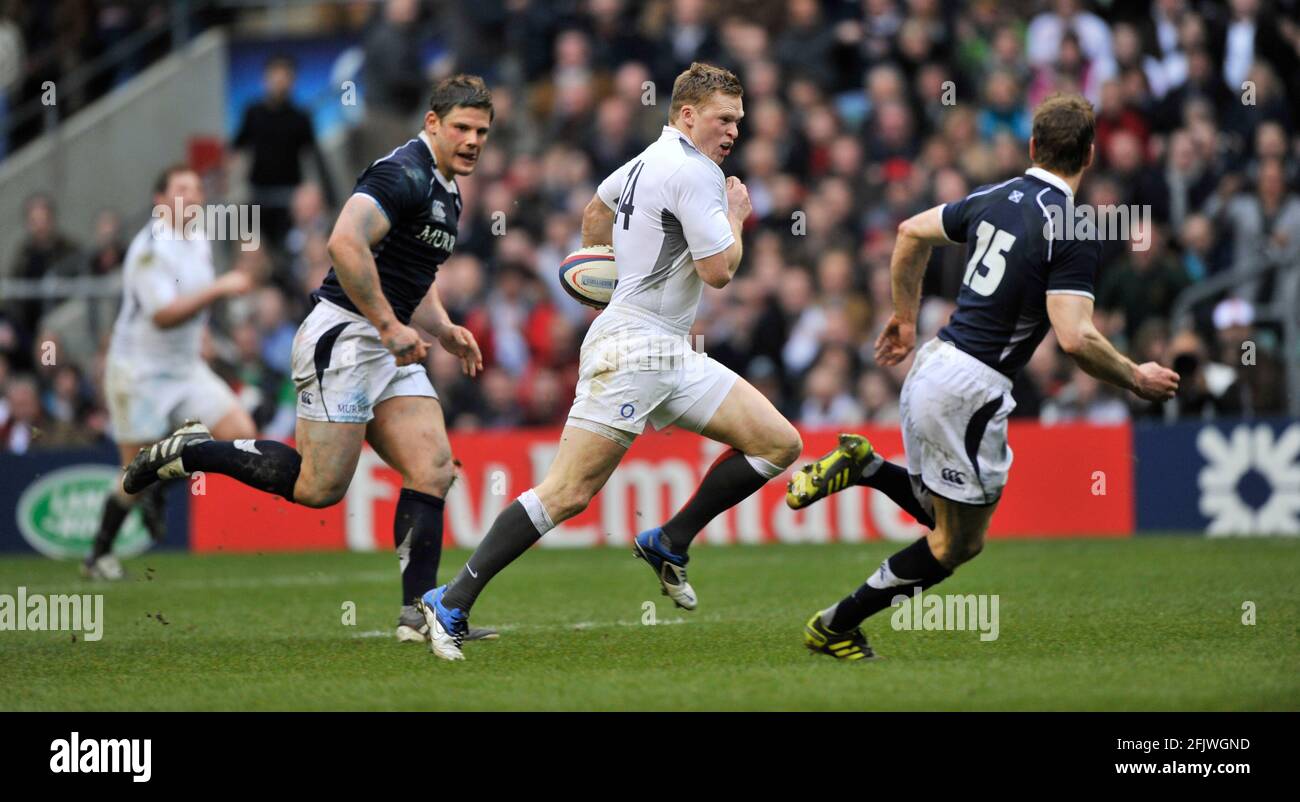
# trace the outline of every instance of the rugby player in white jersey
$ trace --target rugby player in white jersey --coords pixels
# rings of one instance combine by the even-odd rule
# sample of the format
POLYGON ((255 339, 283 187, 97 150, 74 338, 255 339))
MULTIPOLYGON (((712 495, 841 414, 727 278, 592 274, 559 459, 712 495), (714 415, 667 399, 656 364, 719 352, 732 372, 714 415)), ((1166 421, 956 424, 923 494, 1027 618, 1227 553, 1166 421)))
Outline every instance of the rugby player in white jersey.
POLYGON ((431 648, 440 659, 463 660, 460 645, 467 630, 469 609, 488 581, 556 525, 580 513, 603 486, 647 421, 658 429, 672 424, 731 446, 710 468, 693 498, 665 524, 638 534, 633 551, 651 565, 664 592, 685 610, 695 609, 697 597, 686 579, 687 550, 693 538, 713 517, 752 494, 794 461, 803 447, 798 432, 759 391, 720 363, 686 346, 704 284, 721 289, 734 277, 742 256, 741 226, 751 210, 747 190, 736 177, 725 178, 720 166, 734 146, 743 112, 741 84, 731 72, 696 62, 674 82, 669 122, 659 139, 602 182, 583 216, 583 246, 612 244, 618 265, 618 283, 610 303, 590 329, 582 345, 576 397, 554 459, 542 483, 520 495, 496 520, 455 581, 424 594, 421 605, 432 632, 431 648))
MULTIPOLYGON (((439 298, 434 276, 455 247, 461 203, 456 177, 474 172, 494 115, 490 91, 479 76, 455 75, 435 85, 421 132, 374 162, 361 174, 335 225, 328 244, 333 266, 313 298, 317 303, 298 330, 293 347, 293 376, 298 394, 296 448, 271 440, 225 442, 198 425, 184 427, 140 454, 127 469, 122 484, 131 492, 161 480, 200 471, 227 475, 257 489, 312 508, 331 506, 344 498, 366 441, 403 478, 392 529, 401 578, 401 602, 396 633, 399 640, 423 642, 428 626, 413 604, 435 584, 443 543, 444 497, 454 477, 451 449, 438 398, 423 363, 429 344, 416 326, 435 337, 472 377, 482 369, 482 355, 470 331, 452 323, 439 298)), ((481 629, 469 634, 470 639, 495 637, 495 631, 481 629)))
MULTIPOLYGON (((165 169, 154 184, 154 219, 137 234, 126 253, 123 270, 123 302, 112 333, 106 364, 105 386, 113 436, 117 443, 123 467, 146 445, 166 435, 184 420, 202 420, 218 437, 235 439, 255 437, 255 426, 226 383, 215 375, 200 356, 201 342, 211 305, 219 300, 248 292, 254 281, 245 270, 232 270, 216 278, 207 235, 195 225, 188 211, 200 208, 204 201, 200 177, 188 166, 178 165, 165 169)), ((161 483, 133 496, 118 487, 107 497, 92 550, 81 568, 85 577, 112 581, 123 577, 122 567, 111 553, 113 542, 130 510, 139 503, 146 525, 156 541, 165 535, 161 483)))

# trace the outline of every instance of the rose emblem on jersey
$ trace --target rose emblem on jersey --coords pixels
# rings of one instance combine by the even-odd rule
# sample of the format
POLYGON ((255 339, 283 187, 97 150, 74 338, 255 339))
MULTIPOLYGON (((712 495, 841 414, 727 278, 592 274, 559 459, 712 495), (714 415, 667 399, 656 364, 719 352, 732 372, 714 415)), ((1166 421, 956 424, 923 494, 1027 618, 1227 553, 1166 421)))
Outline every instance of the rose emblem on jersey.
POLYGON ((1265 424, 1238 424, 1226 436, 1216 427, 1207 426, 1198 433, 1196 443, 1198 450, 1207 462, 1198 475, 1201 513, 1211 519, 1206 532, 1213 536, 1260 534, 1300 534, 1300 424, 1293 423, 1275 434, 1272 427, 1265 424))

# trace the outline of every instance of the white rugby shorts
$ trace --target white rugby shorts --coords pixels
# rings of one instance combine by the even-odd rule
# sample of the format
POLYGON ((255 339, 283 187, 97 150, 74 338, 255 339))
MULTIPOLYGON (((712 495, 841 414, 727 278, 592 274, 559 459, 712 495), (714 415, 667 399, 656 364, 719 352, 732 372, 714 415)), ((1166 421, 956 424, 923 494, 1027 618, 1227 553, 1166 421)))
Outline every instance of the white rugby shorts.
POLYGON ((395 357, 383 346, 377 330, 362 316, 322 299, 298 328, 292 351, 292 367, 297 399, 297 416, 309 420, 342 423, 367 423, 374 417, 373 408, 391 397, 404 396, 438 397, 422 363, 397 366, 395 357))
POLYGON ((187 420, 197 419, 210 428, 238 406, 238 401, 230 387, 201 360, 181 368, 148 364, 116 357, 110 351, 105 374, 106 399, 115 441, 122 444, 151 443, 164 437, 187 420))
POLYGON ((688 336, 654 324, 649 318, 612 308, 602 313, 590 328, 581 347, 579 380, 567 424, 598 433, 628 447, 649 422, 657 430, 673 425, 698 433, 709 422, 738 378, 735 372, 708 356, 692 349, 688 336))
POLYGON ((1013 455, 1007 441, 1007 419, 1016 405, 1011 396, 1012 380, 948 342, 935 338, 920 348, 902 388, 900 401, 903 439, 910 475, 919 476, 933 494, 962 503, 984 505, 998 502, 1006 482, 1013 455))

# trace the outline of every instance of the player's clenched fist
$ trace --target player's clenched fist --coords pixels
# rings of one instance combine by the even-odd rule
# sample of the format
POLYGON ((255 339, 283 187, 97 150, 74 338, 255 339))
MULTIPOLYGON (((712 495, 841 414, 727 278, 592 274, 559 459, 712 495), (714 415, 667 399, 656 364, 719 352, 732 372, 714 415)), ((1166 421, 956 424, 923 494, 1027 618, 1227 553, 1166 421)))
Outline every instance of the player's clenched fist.
POLYGON ((733 216, 743 221, 748 217, 752 209, 748 191, 744 183, 734 176, 726 178, 726 191, 729 209, 733 216))
POLYGON ((424 342, 417 331, 409 326, 394 322, 380 333, 384 347, 395 356, 398 367, 422 361, 427 353, 428 343, 424 342))
POLYGON ((1135 373, 1136 386, 1134 392, 1144 399, 1154 401, 1162 401, 1173 397, 1178 388, 1180 377, 1176 372, 1162 366, 1155 362, 1148 362, 1137 366, 1135 373))

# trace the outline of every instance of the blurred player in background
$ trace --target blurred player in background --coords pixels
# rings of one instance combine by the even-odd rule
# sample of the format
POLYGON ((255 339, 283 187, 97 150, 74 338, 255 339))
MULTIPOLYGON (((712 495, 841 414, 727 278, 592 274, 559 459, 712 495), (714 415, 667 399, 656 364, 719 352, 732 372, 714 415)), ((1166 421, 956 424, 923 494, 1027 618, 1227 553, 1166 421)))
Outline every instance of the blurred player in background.
POLYGON ((604 180, 583 214, 583 246, 614 245, 619 281, 608 306, 591 327, 582 345, 577 393, 555 457, 542 483, 520 495, 496 520, 455 581, 425 594, 421 604, 432 632, 432 651, 442 659, 459 660, 472 604, 492 577, 558 524, 582 512, 606 482, 648 420, 657 430, 673 424, 731 446, 709 469, 696 493, 670 521, 637 535, 633 552, 651 565, 664 592, 681 608, 694 610, 698 599, 686 579, 687 549, 698 532, 718 514, 753 494, 795 460, 803 447, 798 432, 758 390, 721 363, 688 347, 688 338, 705 283, 719 289, 732 281, 742 257, 741 228, 751 209, 747 188, 735 177, 725 178, 719 166, 733 149, 743 111, 741 84, 730 71, 697 62, 675 79, 669 121, 659 139, 604 180))
MULTIPOLYGON (((413 603, 435 584, 442 549, 444 499, 455 472, 439 400, 423 364, 428 345, 412 323, 432 334, 446 350, 461 359, 464 372, 472 376, 482 370, 482 356, 472 333, 451 321, 440 300, 434 278, 455 247, 461 200, 455 177, 475 171, 493 116, 491 96, 481 78, 459 74, 436 85, 421 133, 370 165, 362 174, 340 214, 328 243, 333 266, 313 298, 317 303, 299 329, 293 345, 293 376, 298 397, 297 450, 275 440, 216 440, 203 424, 187 425, 140 454, 125 472, 123 487, 134 493, 158 481, 202 471, 227 475, 257 489, 315 509, 341 501, 355 471, 365 441, 403 477, 393 528, 403 587, 397 632, 399 640, 424 641, 428 627, 413 603)), ((476 630, 470 637, 494 637, 492 630, 476 630)))
MULTIPOLYGON (((230 439, 255 437, 255 426, 227 384, 212 372, 200 354, 209 307, 218 300, 247 293, 255 282, 245 270, 232 270, 216 278, 207 234, 191 223, 191 210, 200 209, 204 201, 200 177, 186 165, 167 168, 154 184, 154 219, 136 235, 126 255, 123 272, 123 304, 113 330, 106 362, 106 394, 113 430, 123 466, 128 465, 140 450, 188 419, 199 420, 220 437, 230 439)), ((107 497, 92 551, 81 568, 87 578, 111 580, 123 578, 122 568, 111 552, 114 540, 131 509, 139 503, 146 526, 156 541, 166 536, 161 483, 134 495, 125 492, 119 487, 107 497)))
POLYGON ((1058 230, 1060 221, 1073 226, 1074 198, 1083 174, 1094 159, 1095 120, 1091 105, 1079 95, 1056 95, 1035 109, 1028 152, 1033 165, 1023 176, 977 190, 960 201, 931 208, 901 223, 891 262, 894 313, 874 346, 879 365, 898 365, 914 348, 922 279, 933 247, 967 242, 967 269, 950 322, 918 352, 901 391, 902 429, 908 467, 884 461, 861 435, 841 435, 839 448, 795 474, 788 487, 787 505, 797 509, 858 483, 881 490, 932 532, 885 560, 877 572, 852 594, 811 618, 804 629, 807 648, 851 661, 875 656, 859 626, 865 618, 891 605, 893 598, 936 585, 981 551, 988 526, 1006 483, 1013 455, 1007 443, 1007 419, 1014 407, 1011 384, 1051 327, 1062 349, 1088 374, 1154 402, 1172 398, 1178 386, 1178 374, 1153 362, 1138 365, 1121 355, 1093 325, 1094 286, 1101 252, 1099 239, 1058 230))

